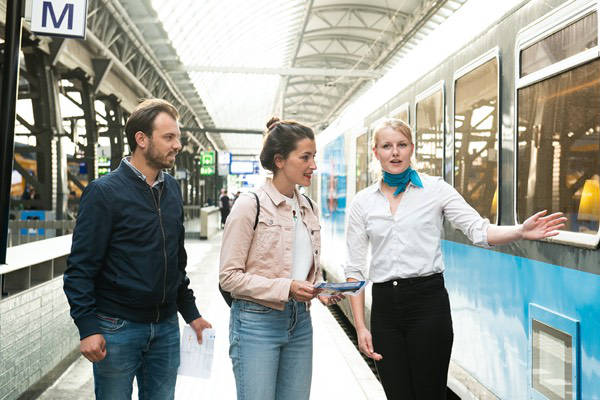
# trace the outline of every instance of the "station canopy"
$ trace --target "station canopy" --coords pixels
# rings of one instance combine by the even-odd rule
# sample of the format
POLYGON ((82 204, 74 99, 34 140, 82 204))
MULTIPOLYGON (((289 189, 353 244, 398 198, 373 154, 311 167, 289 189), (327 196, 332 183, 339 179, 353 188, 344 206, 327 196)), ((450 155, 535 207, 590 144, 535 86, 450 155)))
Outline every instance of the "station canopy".
MULTIPOLYGON (((227 129, 261 131, 271 116, 276 115, 284 119, 294 119, 321 130, 334 120, 351 100, 364 91, 387 72, 399 60, 464 4, 468 0, 371 0, 367 1, 341 0, 287 0, 283 1, 261 0, 182 0, 178 1, 148 0, 141 3, 156 17, 152 20, 163 26, 160 30, 166 37, 161 40, 152 39, 154 46, 169 46, 175 54, 160 61, 170 74, 184 74, 199 96, 215 127, 224 131, 209 133, 220 147, 235 154, 258 154, 262 141, 262 135, 247 133, 227 133, 227 129)), ((140 2, 133 6, 132 0, 121 0, 131 12, 140 9, 140 2)), ((151 31, 146 20, 143 32, 149 35, 151 31)))

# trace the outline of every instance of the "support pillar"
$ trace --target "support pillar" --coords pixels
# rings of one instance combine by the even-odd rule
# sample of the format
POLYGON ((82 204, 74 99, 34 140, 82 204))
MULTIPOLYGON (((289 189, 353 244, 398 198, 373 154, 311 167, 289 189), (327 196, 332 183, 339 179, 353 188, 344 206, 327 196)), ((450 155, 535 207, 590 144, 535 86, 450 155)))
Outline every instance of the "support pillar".
POLYGON ((65 135, 60 108, 58 82, 49 56, 38 48, 32 46, 23 49, 26 68, 30 77, 29 85, 31 93, 31 100, 36 136, 36 148, 37 174, 41 189, 40 193, 41 208, 56 211, 56 219, 62 219, 66 216, 68 195, 67 170, 67 159, 60 138, 65 135))

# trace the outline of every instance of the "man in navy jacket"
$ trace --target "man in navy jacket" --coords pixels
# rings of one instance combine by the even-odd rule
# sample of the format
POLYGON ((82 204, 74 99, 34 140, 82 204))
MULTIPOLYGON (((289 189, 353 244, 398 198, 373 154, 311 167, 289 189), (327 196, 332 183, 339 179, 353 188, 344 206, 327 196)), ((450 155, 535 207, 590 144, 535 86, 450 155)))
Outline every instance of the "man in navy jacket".
POLYGON ((79 331, 81 353, 93 363, 96 399, 131 399, 133 379, 136 375, 141 399, 173 399, 179 359, 179 342, 178 311, 194 330, 201 343, 202 330, 212 326, 199 315, 185 270, 187 257, 184 247, 183 209, 181 193, 177 182, 162 170, 173 167, 176 155, 181 149, 177 110, 165 100, 151 99, 140 103, 126 122, 125 130, 132 155, 123 159, 115 171, 90 183, 85 189, 82 196, 67 269, 64 275, 64 289, 71 307, 71 314, 79 331))

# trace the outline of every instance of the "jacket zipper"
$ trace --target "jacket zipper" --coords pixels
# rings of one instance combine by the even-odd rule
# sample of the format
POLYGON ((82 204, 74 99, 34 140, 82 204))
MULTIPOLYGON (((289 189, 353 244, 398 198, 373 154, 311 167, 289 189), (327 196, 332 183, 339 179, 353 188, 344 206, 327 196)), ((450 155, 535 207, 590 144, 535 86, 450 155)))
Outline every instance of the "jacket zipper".
MULTIPOLYGON (((156 208, 159 216, 159 223, 161 230, 163 242, 164 269, 163 288, 163 296, 160 304, 164 303, 166 296, 167 265, 166 241, 164 229, 162 221, 162 215, 160 207, 160 200, 162 193, 163 187, 162 189, 162 185, 159 191, 158 202, 155 197, 152 188, 150 188, 151 194, 156 208)), ((159 309, 159 305, 157 305, 157 317, 156 322, 159 322, 160 313, 159 309)))

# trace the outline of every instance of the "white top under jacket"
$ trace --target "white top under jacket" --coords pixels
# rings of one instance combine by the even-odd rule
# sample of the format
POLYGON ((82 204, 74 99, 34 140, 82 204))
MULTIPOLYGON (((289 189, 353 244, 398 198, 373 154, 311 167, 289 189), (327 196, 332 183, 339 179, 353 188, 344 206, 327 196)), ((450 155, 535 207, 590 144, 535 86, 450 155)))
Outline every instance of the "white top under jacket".
POLYGON ((294 230, 293 262, 292 267, 291 278, 294 280, 306 281, 313 262, 312 247, 311 239, 307 229, 302 220, 302 216, 295 193, 292 199, 285 197, 286 201, 293 211, 294 230))
POLYGON ((444 271, 444 266, 441 250, 441 238, 444 216, 454 226, 460 229, 474 244, 487 247, 487 231, 489 220, 482 218, 462 197, 456 190, 441 178, 418 173, 423 185, 422 189, 409 182, 394 216, 391 214, 390 205, 380 188, 381 183, 377 182, 356 194, 350 206, 346 234, 347 260, 344 266, 346 278, 366 280, 368 273, 368 279, 376 283, 386 282, 393 279, 426 276, 444 271), (367 269, 366 260, 369 241, 371 245, 371 266, 367 269))

